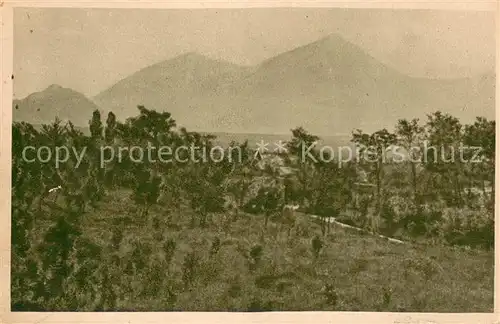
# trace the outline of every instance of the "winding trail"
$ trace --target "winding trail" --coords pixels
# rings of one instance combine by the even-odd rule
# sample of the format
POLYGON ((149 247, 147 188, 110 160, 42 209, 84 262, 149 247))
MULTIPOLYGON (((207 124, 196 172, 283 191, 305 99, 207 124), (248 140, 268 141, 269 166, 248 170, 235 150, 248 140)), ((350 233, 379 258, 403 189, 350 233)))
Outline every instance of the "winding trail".
MULTIPOLYGON (((385 236, 372 232, 366 230, 361 228, 356 227, 343 223, 339 222, 333 217, 327 217, 326 220, 327 222, 335 224, 340 226, 344 228, 348 228, 356 230, 356 231, 366 233, 375 236, 377 236, 391 242, 399 244, 408 244, 408 243, 397 239, 385 236)), ((304 215, 306 215, 310 216, 314 218, 320 219, 324 218, 317 215, 309 214, 305 214, 304 212, 304 215)))

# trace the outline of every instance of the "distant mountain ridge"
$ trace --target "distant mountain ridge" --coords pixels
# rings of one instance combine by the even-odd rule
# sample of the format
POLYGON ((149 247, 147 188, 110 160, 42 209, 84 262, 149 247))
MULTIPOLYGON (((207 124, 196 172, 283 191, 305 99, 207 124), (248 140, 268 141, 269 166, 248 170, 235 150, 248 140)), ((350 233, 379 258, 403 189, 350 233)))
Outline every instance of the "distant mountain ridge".
POLYGON ((120 81, 93 98, 95 102, 122 117, 128 117, 135 114, 137 105, 142 104, 149 108, 168 110, 168 105, 177 106, 187 104, 185 99, 201 96, 207 96, 216 89, 239 78, 247 73, 250 69, 226 62, 213 60, 192 51, 169 60, 158 63, 145 68, 120 81))
MULTIPOLYGON (((491 73, 471 78, 440 80, 409 77, 381 63, 357 46, 335 34, 268 59, 255 67, 243 67, 227 62, 211 59, 196 53, 188 53, 147 67, 121 80, 91 99, 105 112, 112 110, 121 119, 137 115, 137 104, 160 111, 169 111, 178 124, 194 130, 214 132, 279 134, 288 133, 291 128, 301 126, 316 134, 347 134, 357 127, 370 132, 385 127, 392 128, 397 119, 418 117, 424 119, 426 114, 439 110, 450 113, 466 122, 471 122, 476 115, 495 119, 495 74, 491 73)), ((92 113, 88 110, 83 119, 77 113, 71 120, 78 125, 86 125, 92 113)))
POLYGON ((34 124, 47 124, 53 122, 56 116, 63 121, 70 121, 81 126, 87 125, 92 116, 93 111, 100 108, 92 101, 82 94, 74 90, 53 84, 42 91, 33 93, 23 99, 13 100, 12 106, 13 108, 13 121, 25 121, 34 124))

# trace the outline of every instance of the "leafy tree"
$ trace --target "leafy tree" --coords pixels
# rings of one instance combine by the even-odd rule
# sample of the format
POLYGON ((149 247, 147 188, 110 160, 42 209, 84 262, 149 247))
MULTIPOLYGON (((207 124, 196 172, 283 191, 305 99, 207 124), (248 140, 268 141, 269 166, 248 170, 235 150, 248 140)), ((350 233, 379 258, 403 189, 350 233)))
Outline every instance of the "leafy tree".
POLYGON ((486 194, 485 181, 488 181, 492 190, 490 195, 492 202, 494 199, 495 187, 494 183, 495 177, 495 145, 496 125, 494 120, 490 121, 482 117, 477 117, 476 121, 471 125, 466 125, 464 133, 464 144, 469 147, 466 157, 470 163, 467 165, 471 171, 471 176, 479 180, 485 196, 486 194), (476 156, 473 156, 477 153, 480 153, 476 156))
POLYGON ((103 136, 103 125, 101 119, 101 115, 100 111, 96 109, 93 113, 92 119, 90 120, 89 125, 91 136, 94 139, 101 139, 103 136))
MULTIPOLYGON (((225 180, 224 173, 220 168, 216 168, 207 163, 202 165, 195 165, 191 171, 189 184, 188 182, 186 190, 190 198, 192 208, 197 212, 201 226, 206 228, 209 213, 218 212, 222 212, 224 209, 224 184, 225 180)), ((193 217, 190 225, 195 226, 195 221, 193 217)))
POLYGON ((441 195, 448 203, 459 207, 463 205, 462 189, 463 167, 460 157, 460 153, 463 136, 463 128, 459 120, 451 115, 438 112, 428 115, 428 120, 426 125, 428 136, 428 147, 426 147, 424 160, 426 168, 434 175, 433 187, 441 189, 441 195))
POLYGON ((137 134, 139 138, 147 140, 153 143, 153 145, 158 145, 161 141, 163 136, 167 136, 170 131, 176 126, 176 122, 171 118, 171 114, 168 112, 162 112, 160 113, 154 110, 149 110, 140 105, 138 109, 140 113, 139 116, 130 118, 128 121, 133 130, 134 135, 137 134))
POLYGON ((227 181, 227 191, 233 198, 237 205, 237 209, 233 217, 233 221, 237 219, 238 211, 243 208, 252 180, 251 165, 250 155, 251 155, 248 145, 248 141, 241 144, 231 143, 228 153, 231 157, 227 162, 227 168, 229 169, 227 181), (237 151, 233 148, 239 149, 237 151), (235 155, 239 153, 239 156, 235 155))
POLYGON ((319 136, 313 135, 308 132, 302 127, 298 127, 291 130, 292 134, 292 140, 286 144, 288 151, 292 156, 299 157, 301 156, 303 147, 308 148, 309 147, 319 140, 319 136))
POLYGON ((138 165, 134 165, 135 185, 133 188, 132 198, 135 203, 142 207, 140 214, 141 219, 147 218, 150 207, 157 202, 160 192, 161 177, 156 174, 149 171, 145 165, 141 164, 136 164, 138 165))
POLYGON ((112 143, 113 143, 114 140, 116 135, 116 131, 117 123, 116 116, 113 112, 109 112, 107 118, 106 122, 105 135, 106 142, 108 145, 112 143))
POLYGON ((353 132, 351 141, 355 143, 361 156, 360 163, 368 172, 374 181, 376 186, 376 203, 375 207, 378 215, 381 210, 383 193, 384 167, 387 160, 386 152, 392 145, 396 144, 396 135, 385 129, 383 129, 370 134, 364 133, 360 130, 353 132))
POLYGON ((62 146, 65 142, 65 127, 61 125, 62 121, 57 117, 56 117, 53 123, 46 125, 47 124, 42 125, 41 137, 44 144, 53 148, 57 146, 62 146))
MULTIPOLYGON (((41 163, 40 161, 36 161, 32 167, 39 169, 40 187, 39 185, 40 194, 38 198, 38 212, 41 213, 43 204, 49 193, 49 189, 56 187, 63 184, 59 174, 51 163, 41 163)), ((52 124, 42 125, 42 129, 36 143, 38 145, 47 147, 51 150, 51 154, 55 153, 55 148, 63 146, 66 142, 66 127, 61 125, 62 122, 57 116, 52 124)), ((47 159, 49 156, 42 156, 43 159, 47 159)))
POLYGON ((329 217, 337 217, 341 211, 345 209, 351 199, 353 172, 352 166, 347 164, 343 167, 339 167, 339 164, 331 161, 327 162, 331 158, 326 156, 325 161, 319 161, 316 165, 316 172, 311 189, 311 211, 315 214, 321 217, 321 223, 323 236, 329 231, 330 222, 326 222, 329 217))
POLYGON ((311 184, 311 180, 314 178, 315 166, 314 164, 318 156, 318 151, 314 149, 310 150, 308 149, 312 146, 314 147, 315 143, 319 140, 319 137, 311 134, 301 127, 292 129, 292 140, 287 143, 288 151, 293 160, 288 162, 293 166, 297 168, 297 177, 300 184, 300 195, 301 197, 300 202, 302 206, 306 206, 306 202, 311 200, 310 196, 311 192, 309 189, 311 184), (314 157, 303 156, 308 151, 314 157))
POLYGON ((409 121, 405 119, 399 119, 396 128, 396 134, 399 138, 398 141, 401 146, 406 149, 406 153, 409 159, 408 163, 410 167, 412 191, 415 204, 418 205, 417 201, 418 197, 418 180, 417 167, 422 156, 422 149, 421 147, 425 129, 419 125, 419 119, 413 119, 409 121))

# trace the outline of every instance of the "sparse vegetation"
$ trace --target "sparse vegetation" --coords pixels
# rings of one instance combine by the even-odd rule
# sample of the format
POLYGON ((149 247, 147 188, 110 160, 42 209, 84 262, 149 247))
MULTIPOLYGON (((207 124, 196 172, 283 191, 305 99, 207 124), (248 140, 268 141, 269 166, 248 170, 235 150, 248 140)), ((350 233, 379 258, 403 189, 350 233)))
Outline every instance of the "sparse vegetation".
MULTIPOLYGON (((180 163, 187 155, 167 163, 155 162, 135 163, 131 151, 121 159, 108 156, 105 169, 100 167, 99 145, 169 146, 174 149, 181 146, 213 147, 214 137, 176 128, 172 116, 140 106, 138 116, 121 123, 110 113, 104 126, 97 111, 89 118, 90 137, 76 130, 72 124, 62 125, 59 120, 38 130, 28 123, 13 123, 12 200, 12 309, 16 310, 227 311, 308 310, 465 312, 484 312, 493 310, 494 236, 494 147, 495 123, 479 117, 473 125, 462 125, 452 116, 438 112, 429 116, 427 124, 420 126, 418 120, 399 122, 394 134, 385 129, 369 135, 357 130, 353 135, 353 144, 376 147, 374 163, 300 162, 297 145, 304 141, 308 146, 319 138, 300 128, 293 130, 288 155, 274 154, 293 172, 282 176, 280 166, 253 159, 248 143, 231 145, 241 148, 244 161, 230 160, 180 163), (384 149, 398 143, 407 148, 417 145, 423 147, 423 140, 444 147, 447 154, 457 154, 460 142, 482 147, 479 163, 444 163, 437 161, 399 163, 381 160, 384 149), (28 145, 46 146, 54 150, 61 145, 78 151, 87 146, 87 153, 80 162, 72 155, 58 168, 46 163, 28 162, 21 157, 23 149, 28 145), (375 232, 400 238, 409 244, 401 245, 330 224, 329 217, 375 232), (296 213, 293 225, 283 222, 280 211, 288 203, 299 203, 303 213, 296 213), (321 217, 313 218, 305 213, 313 213, 321 217), (359 179, 361 173, 367 176, 366 181, 359 179)), ((320 151, 313 148, 311 155, 318 158, 320 151)), ((420 154, 430 153, 428 146, 420 154)))

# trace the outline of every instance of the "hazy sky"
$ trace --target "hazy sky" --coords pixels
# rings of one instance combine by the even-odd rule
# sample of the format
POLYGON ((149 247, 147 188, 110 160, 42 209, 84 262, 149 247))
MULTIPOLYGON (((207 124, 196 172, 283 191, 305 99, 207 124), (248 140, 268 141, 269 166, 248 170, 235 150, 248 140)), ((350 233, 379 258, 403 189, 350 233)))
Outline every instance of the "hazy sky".
POLYGON ((148 9, 26 9, 16 8, 14 14, 14 98, 22 98, 33 92, 42 90, 53 83, 77 90, 89 96, 95 95, 121 79, 144 67, 189 51, 194 51, 208 56, 246 65, 254 64, 280 53, 311 42, 332 33, 337 33, 363 48, 374 57, 406 74, 427 77, 445 77, 468 76, 495 70, 495 12, 432 11, 365 9, 228 9, 170 10, 148 9))

